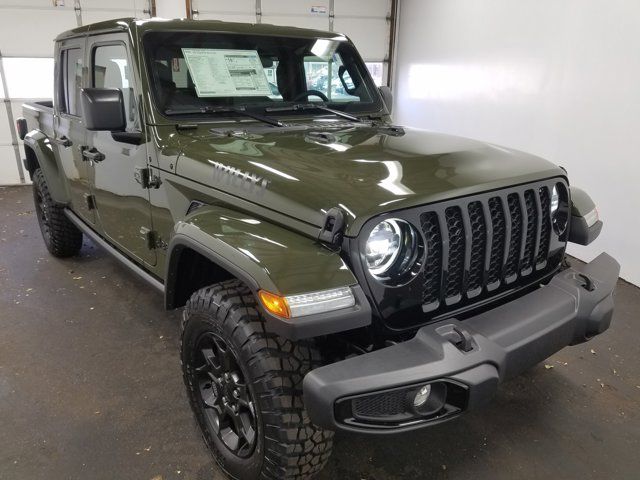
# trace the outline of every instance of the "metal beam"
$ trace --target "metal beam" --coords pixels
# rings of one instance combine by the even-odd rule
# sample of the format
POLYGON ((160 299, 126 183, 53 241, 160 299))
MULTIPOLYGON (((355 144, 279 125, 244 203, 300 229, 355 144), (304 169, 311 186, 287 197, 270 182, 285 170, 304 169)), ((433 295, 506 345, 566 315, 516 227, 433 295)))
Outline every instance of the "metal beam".
POLYGON ((335 9, 335 0, 330 0, 329 5, 329 31, 333 32, 334 30, 335 9))
POLYGON ((15 157, 19 174, 20 182, 25 184, 25 177, 19 147, 18 139, 16 131, 14 118, 5 74, 1 50, 0 52, 0 77, 3 86, 4 102, 9 122, 9 128, 11 133, 12 145, 14 149, 15 157))
POLYGON ((81 5, 80 0, 75 0, 74 3, 74 9, 76 18, 77 26, 79 27, 83 25, 82 16, 82 9, 81 5))
POLYGON ((157 16, 156 9, 156 4, 155 0, 148 0, 148 8, 143 10, 143 14, 144 13, 148 14, 150 18, 156 17, 157 16))
POLYGON ((194 18, 194 14, 197 16, 199 12, 198 11, 193 9, 192 0, 185 0, 185 4, 187 17, 188 19, 192 19, 194 18))
POLYGON ((393 85, 393 78, 395 67, 395 52, 398 32, 397 30, 400 4, 398 0, 391 0, 391 10, 389 20, 390 24, 389 26, 390 34, 388 55, 387 84, 391 89, 393 85))

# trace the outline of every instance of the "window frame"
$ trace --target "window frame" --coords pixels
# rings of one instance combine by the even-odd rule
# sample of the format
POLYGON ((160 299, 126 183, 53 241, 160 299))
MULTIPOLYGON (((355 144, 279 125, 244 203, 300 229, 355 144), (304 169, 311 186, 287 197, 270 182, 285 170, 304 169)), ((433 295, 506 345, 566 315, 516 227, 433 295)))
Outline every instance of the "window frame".
MULTIPOLYGON (((113 41, 108 41, 92 43, 91 47, 89 64, 90 66, 90 84, 92 88, 98 88, 95 85, 95 71, 94 73, 95 62, 96 50, 101 47, 114 46, 120 46, 124 47, 126 58, 127 56, 127 66, 131 72, 131 65, 129 53, 127 48, 127 44, 123 41, 119 40, 115 40, 113 41)), ((130 84, 133 83, 130 78, 129 80, 130 84)))
MULTIPOLYGON (((177 122, 176 117, 164 113, 158 100, 152 70, 152 65, 147 44, 147 37, 156 34, 174 34, 178 33, 189 34, 204 34, 208 33, 222 35, 244 35, 241 33, 229 31, 190 29, 171 30, 170 29, 146 30, 140 37, 141 58, 140 75, 145 77, 150 93, 146 98, 154 117, 173 123, 177 122)), ((345 37, 343 41, 349 44, 353 50, 355 58, 362 63, 371 81, 372 91, 370 92, 372 96, 371 106, 355 112, 347 112, 356 115, 387 113, 387 110, 379 90, 366 66, 365 62, 357 48, 349 38, 345 37)), ((315 38, 291 34, 280 34, 256 33, 255 36, 276 37, 284 37, 300 39, 306 39, 315 38)), ((189 118, 189 122, 199 124, 211 123, 212 119, 203 117, 194 116, 189 118)), ((298 63, 299 74, 301 78, 305 78, 304 61, 298 63)), ((310 116, 306 112, 304 116, 310 116)))
POLYGON ((94 42, 89 37, 90 44, 87 49, 89 54, 88 71, 89 83, 93 89, 95 87, 95 70, 94 72, 96 50, 101 47, 112 46, 120 46, 124 47, 127 62, 127 66, 129 70, 129 78, 127 79, 129 83, 129 87, 132 91, 136 106, 134 114, 135 119, 130 121, 128 116, 128 112, 125 111, 127 119, 127 131, 142 131, 140 106, 137 100, 137 81, 136 83, 133 67, 132 57, 128 43, 122 39, 106 40, 94 42))

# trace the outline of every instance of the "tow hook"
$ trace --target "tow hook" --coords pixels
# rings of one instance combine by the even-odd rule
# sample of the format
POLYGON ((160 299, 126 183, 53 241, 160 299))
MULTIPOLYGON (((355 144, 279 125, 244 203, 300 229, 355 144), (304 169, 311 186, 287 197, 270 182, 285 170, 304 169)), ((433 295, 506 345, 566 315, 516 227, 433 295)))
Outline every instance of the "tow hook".
POLYGON ((586 290, 590 292, 594 291, 595 290, 595 286, 592 280, 586 275, 582 273, 578 273, 578 275, 577 276, 581 278, 584 282, 581 286, 586 290))
POLYGON ((447 340, 462 352, 466 353, 472 351, 474 348, 474 343, 473 338, 467 330, 461 327, 450 324, 449 325, 445 325, 436 329, 437 333, 447 340))

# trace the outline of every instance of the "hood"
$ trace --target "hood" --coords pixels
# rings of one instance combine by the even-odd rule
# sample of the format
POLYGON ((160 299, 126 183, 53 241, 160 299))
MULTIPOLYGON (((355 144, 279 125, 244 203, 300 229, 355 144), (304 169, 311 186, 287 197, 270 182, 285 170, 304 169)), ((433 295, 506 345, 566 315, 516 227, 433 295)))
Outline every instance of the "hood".
POLYGON ((563 176, 564 172, 553 164, 536 156, 472 140, 405 127, 401 132, 364 125, 352 124, 342 128, 325 128, 313 126, 276 128, 263 127, 235 132, 198 129, 184 146, 177 161, 176 173, 318 227, 323 225, 325 212, 334 207, 340 207, 346 214, 348 236, 355 236, 366 220, 381 213, 557 176, 563 176))

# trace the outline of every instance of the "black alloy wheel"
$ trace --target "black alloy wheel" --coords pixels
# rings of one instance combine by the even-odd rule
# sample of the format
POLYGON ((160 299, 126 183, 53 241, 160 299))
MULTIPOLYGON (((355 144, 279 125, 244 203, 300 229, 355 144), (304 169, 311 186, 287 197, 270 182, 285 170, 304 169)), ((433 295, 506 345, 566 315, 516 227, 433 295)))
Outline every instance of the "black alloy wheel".
POLYGON ((185 307, 182 324, 181 361, 187 394, 200 430, 219 467, 231 478, 241 480, 307 480, 322 469, 331 454, 333 433, 312 424, 304 405, 302 382, 307 372, 322 365, 322 356, 313 340, 291 341, 268 331, 253 293, 240 281, 233 279, 202 288, 193 293, 185 307))
POLYGON ((255 447, 257 439, 257 421, 255 409, 255 405, 243 374, 234 355, 225 341, 219 336, 211 332, 207 332, 202 335, 197 343, 196 365, 189 369, 196 377, 193 383, 199 386, 200 399, 208 427, 230 451, 239 457, 245 458, 251 455, 255 447))
POLYGON ((47 245, 51 243, 51 229, 47 206, 43 198, 42 192, 38 189, 34 189, 34 193, 35 209, 37 218, 41 231, 44 240, 47 245))

